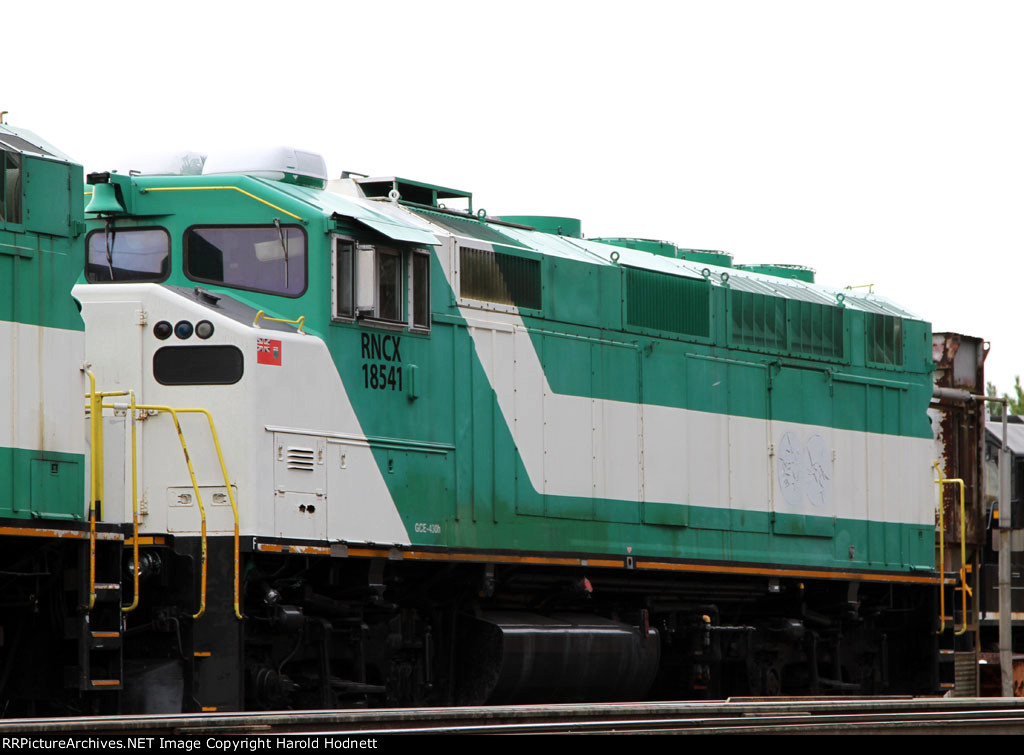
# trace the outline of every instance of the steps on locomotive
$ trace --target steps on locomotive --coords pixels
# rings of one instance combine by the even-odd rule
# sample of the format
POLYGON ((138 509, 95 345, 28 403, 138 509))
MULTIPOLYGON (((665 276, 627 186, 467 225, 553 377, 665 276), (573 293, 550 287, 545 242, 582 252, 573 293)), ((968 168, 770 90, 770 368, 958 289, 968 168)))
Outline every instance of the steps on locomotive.
MULTIPOLYGON (((243 676, 237 672, 244 665, 244 649, 242 624, 234 613, 234 549, 230 538, 213 538, 207 544, 208 567, 205 608, 200 618, 184 622, 182 628, 183 653, 190 659, 185 668, 186 703, 193 705, 196 712, 244 710, 244 687, 243 676)), ((175 542, 176 553, 190 555, 195 566, 201 563, 201 545, 198 539, 181 540, 175 542)))
MULTIPOLYGON (((943 576, 946 581, 940 589, 946 592, 945 611, 939 613, 938 650, 939 689, 958 697, 975 697, 978 693, 977 633, 979 628, 977 614, 968 595, 966 617, 963 611, 963 595, 964 586, 960 581, 960 572, 947 572, 943 576)), ((972 573, 972 567, 968 564, 967 573, 972 573)))
POLYGON ((979 693, 979 682, 978 653, 974 650, 966 650, 940 645, 938 652, 939 678, 939 689, 956 697, 976 697, 979 693))
POLYGON ((100 541, 96 541, 95 602, 90 610, 90 545, 85 541, 79 555, 78 569, 70 575, 65 588, 74 606, 66 621, 65 638, 74 648, 73 655, 77 663, 65 667, 65 683, 67 687, 85 691, 119 691, 123 684, 123 631, 121 573, 122 541, 100 541))

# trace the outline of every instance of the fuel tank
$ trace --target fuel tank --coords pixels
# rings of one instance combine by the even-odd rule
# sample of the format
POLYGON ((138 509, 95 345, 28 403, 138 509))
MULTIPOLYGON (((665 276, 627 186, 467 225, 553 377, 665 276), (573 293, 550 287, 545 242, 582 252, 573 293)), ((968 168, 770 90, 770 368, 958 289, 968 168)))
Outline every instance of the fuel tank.
POLYGON ((504 704, 526 702, 580 702, 642 699, 650 688, 659 666, 660 646, 657 629, 634 626, 594 615, 574 614, 539 615, 523 612, 488 612, 480 615, 460 619, 459 643, 461 704, 504 704))

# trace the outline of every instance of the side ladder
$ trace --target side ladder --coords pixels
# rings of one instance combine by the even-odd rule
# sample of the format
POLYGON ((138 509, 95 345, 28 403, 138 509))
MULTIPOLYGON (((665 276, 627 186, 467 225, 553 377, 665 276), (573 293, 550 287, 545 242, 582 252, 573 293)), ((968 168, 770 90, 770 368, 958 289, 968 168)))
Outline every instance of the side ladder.
POLYGON ((93 543, 85 542, 79 552, 78 564, 73 585, 69 585, 77 610, 69 617, 64 636, 77 644, 77 665, 66 671, 66 686, 83 691, 119 691, 123 685, 123 626, 121 604, 121 570, 123 541, 119 538, 115 540, 97 540, 93 543), (89 579, 92 568, 95 580, 89 579), (90 551, 95 548, 94 556, 90 551))
MULTIPOLYGON (((976 566, 967 559, 966 544, 965 484, 962 478, 942 478, 936 480, 940 490, 939 513, 939 540, 937 550, 937 571, 943 576, 939 589, 938 644, 939 660, 939 689, 958 697, 973 697, 979 694, 978 654, 979 640, 979 619, 975 601, 971 600, 976 590, 976 566), (945 550, 945 527, 942 497, 945 485, 956 485, 959 489, 960 513, 960 543, 959 568, 954 564, 947 565, 947 554, 945 550)), ((953 551, 948 554, 951 563, 956 555, 953 551)), ((934 468, 939 472, 938 461, 934 468)))

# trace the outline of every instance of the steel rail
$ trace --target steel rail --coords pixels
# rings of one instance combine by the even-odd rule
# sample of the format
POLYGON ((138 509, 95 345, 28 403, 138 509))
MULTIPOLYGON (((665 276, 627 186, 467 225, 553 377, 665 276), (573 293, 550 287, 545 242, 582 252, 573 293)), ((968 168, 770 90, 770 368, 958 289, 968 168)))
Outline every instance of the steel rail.
POLYGON ((744 699, 721 702, 552 705, 364 710, 298 711, 270 713, 224 713, 88 717, 82 718, 0 720, 0 734, 46 733, 53 734, 163 734, 177 736, 257 734, 347 736, 356 735, 486 733, 506 734, 613 733, 741 734, 844 733, 1024 733, 1024 700, 996 698, 882 698, 829 699, 809 698, 768 701, 744 699))

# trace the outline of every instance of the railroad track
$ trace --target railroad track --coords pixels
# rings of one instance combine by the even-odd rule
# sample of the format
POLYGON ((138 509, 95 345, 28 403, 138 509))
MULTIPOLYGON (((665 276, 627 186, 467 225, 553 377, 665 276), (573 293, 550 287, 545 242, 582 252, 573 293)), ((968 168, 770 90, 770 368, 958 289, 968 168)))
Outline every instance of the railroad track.
POLYGON ((385 736, 403 734, 607 734, 611 733, 704 734, 834 734, 923 733, 962 734, 1024 733, 1024 700, 989 698, 843 698, 743 699, 715 702, 681 702, 397 709, 377 710, 294 711, 271 713, 223 713, 0 720, 0 736, 50 735, 197 737, 201 736, 264 735, 385 736))

